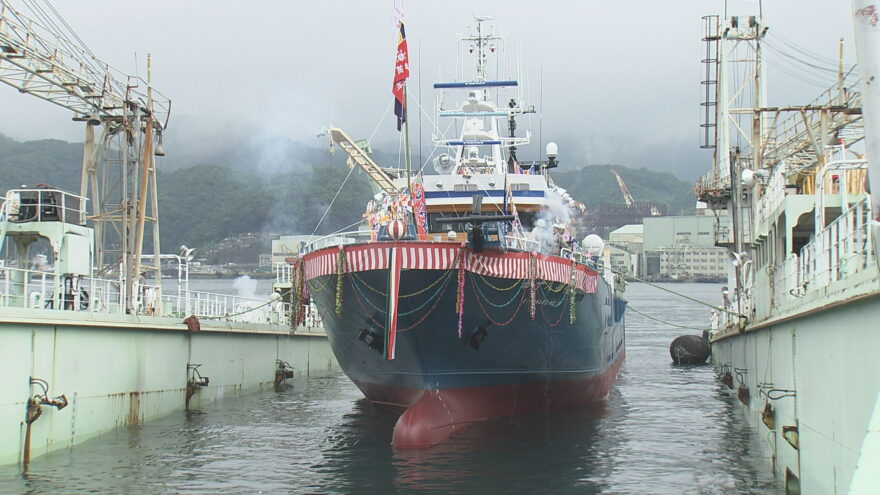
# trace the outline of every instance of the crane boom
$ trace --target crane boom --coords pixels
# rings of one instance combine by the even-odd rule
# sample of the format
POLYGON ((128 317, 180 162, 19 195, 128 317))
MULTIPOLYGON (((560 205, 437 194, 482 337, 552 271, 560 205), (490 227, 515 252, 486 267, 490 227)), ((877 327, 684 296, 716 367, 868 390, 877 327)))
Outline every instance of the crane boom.
POLYGON ((398 190, 390 176, 383 171, 379 165, 375 163, 363 149, 343 131, 338 128, 331 128, 329 132, 333 140, 341 149, 347 153, 350 158, 349 166, 352 168, 354 163, 361 167, 372 181, 384 192, 390 195, 397 194, 398 190))
POLYGON ((624 197, 624 200, 627 207, 632 207, 635 202, 622 179, 616 171, 611 170, 615 177, 619 185, 621 191, 624 197))
POLYGON ((143 116, 151 115, 156 129, 164 129, 167 125, 170 109, 170 101, 153 90, 153 111, 147 109, 146 82, 137 77, 123 75, 95 57, 88 49, 69 40, 61 33, 29 18, 15 9, 5 0, 0 0, 0 81, 15 88, 20 92, 32 95, 73 111, 76 118, 84 120, 94 115, 121 119, 127 104, 129 113, 137 108, 143 116))

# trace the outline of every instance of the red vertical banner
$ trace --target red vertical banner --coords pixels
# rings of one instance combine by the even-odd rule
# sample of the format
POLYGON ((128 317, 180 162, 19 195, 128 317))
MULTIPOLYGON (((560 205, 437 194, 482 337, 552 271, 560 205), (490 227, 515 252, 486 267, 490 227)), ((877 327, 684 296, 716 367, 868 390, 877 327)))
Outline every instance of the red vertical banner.
POLYGON ((398 300, 401 270, 402 266, 402 257, 397 247, 389 248, 388 283, 386 313, 386 322, 385 343, 383 355, 388 360, 393 360, 395 357, 398 317, 398 300))
POLYGON ((392 92, 395 98, 395 114, 397 117, 397 130, 400 131, 405 120, 405 109, 406 105, 405 88, 406 80, 409 76, 408 51, 405 35, 404 25, 402 19, 398 24, 399 29, 397 50, 393 82, 392 92))
POLYGON ((420 240, 425 240, 428 232, 427 219, 427 211, 424 187, 421 175, 412 181, 412 188, 411 199, 413 214, 418 235, 420 240))

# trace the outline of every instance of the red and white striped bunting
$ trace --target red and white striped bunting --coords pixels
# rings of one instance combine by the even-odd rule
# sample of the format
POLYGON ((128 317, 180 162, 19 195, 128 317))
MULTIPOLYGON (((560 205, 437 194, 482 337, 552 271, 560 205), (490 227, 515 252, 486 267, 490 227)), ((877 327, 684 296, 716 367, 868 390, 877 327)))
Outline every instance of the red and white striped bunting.
MULTIPOLYGON (((346 265, 344 269, 346 273, 388 269, 389 263, 389 250, 393 247, 398 248, 401 259, 402 269, 435 270, 447 270, 452 268, 460 247, 452 243, 429 243, 408 242, 404 243, 381 243, 344 246, 346 265)), ((519 252, 498 253, 492 252, 474 253, 465 249, 465 269, 475 274, 510 279, 528 279, 530 254, 519 252)), ((320 250, 304 256, 304 271, 306 280, 325 275, 335 274, 339 246, 320 250)), ((541 255, 536 255, 537 279, 565 283, 571 283, 571 261, 560 257, 541 255)), ((576 286, 585 293, 594 293, 597 289, 598 273, 582 265, 576 265, 576 286)))

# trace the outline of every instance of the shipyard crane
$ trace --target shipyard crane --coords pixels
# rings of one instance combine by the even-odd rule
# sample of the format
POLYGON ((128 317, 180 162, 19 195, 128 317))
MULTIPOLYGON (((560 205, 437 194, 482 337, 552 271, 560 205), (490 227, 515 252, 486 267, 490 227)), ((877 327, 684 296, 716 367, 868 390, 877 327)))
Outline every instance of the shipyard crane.
POLYGON ((632 207, 635 203, 634 199, 629 192, 624 182, 617 172, 613 170, 611 170, 615 177, 619 185, 621 191, 624 197, 624 200, 627 207, 632 207))
MULTIPOLYGON (((624 182, 617 172, 613 170, 611 170, 615 177, 619 185, 621 191, 624 197, 625 205, 626 203, 627 208, 632 208, 637 204, 629 192, 624 182)), ((658 208, 654 205, 650 205, 650 210, 651 216, 660 216, 661 214, 658 208)))
POLYGON ((47 0, 33 0, 30 18, 14 8, 5 0, 0 0, 0 81, 18 90, 70 110, 74 121, 85 123, 85 133, 80 194, 91 202, 91 220, 95 231, 96 255, 95 262, 100 274, 117 273, 125 283, 125 303, 131 308, 141 270, 154 270, 158 278, 160 267, 160 252, 156 176, 154 155, 163 156, 162 133, 167 127, 171 102, 151 87, 150 58, 147 59, 147 79, 124 75, 96 57, 47 0), (152 226, 153 266, 141 266, 146 223, 152 226), (95 139, 96 127, 101 127, 99 139, 95 139))

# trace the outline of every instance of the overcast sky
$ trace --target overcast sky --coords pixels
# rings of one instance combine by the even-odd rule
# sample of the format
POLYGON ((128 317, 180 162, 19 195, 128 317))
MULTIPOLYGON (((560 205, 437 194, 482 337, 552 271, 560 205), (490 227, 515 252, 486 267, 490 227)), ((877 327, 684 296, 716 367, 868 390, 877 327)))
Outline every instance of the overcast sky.
MULTIPOLYGON (((113 0, 57 0, 54 5, 98 57, 126 73, 144 73, 146 52, 153 53, 153 85, 174 101, 169 132, 196 146, 206 146, 230 132, 264 136, 285 136, 308 144, 323 145, 314 135, 323 126, 338 125, 357 137, 370 136, 392 99, 390 90, 396 39, 392 18, 392 1, 296 1, 152 0, 144 3, 113 0)), ((412 71, 410 93, 432 115, 431 83, 451 78, 458 38, 475 13, 496 16, 499 31, 508 35, 508 47, 522 49, 521 57, 531 104, 540 105, 542 139, 577 143, 574 150, 559 149, 567 164, 612 163, 676 171, 678 159, 700 157, 699 142, 701 63, 701 16, 722 12, 722 0, 539 1, 405 1, 404 5, 412 71), (444 75, 438 75, 442 46, 444 75)), ((837 58, 837 38, 846 38, 846 60, 854 62, 848 0, 766 0, 763 7, 765 22, 774 34, 830 59, 837 58)), ((54 138, 81 141, 83 125, 71 122, 69 112, 0 86, 0 132, 19 140, 54 138)), ((821 90, 771 70, 770 103, 806 103, 821 90)), ((392 114, 378 128, 373 145, 394 149, 398 138, 392 114)), ((422 120, 423 147, 429 148, 430 124, 426 115, 422 120)), ((746 9, 752 2, 731 2, 731 8, 746 9)), ((538 119, 531 120, 537 142, 538 119)), ((416 142, 419 128, 411 130, 416 142)))

